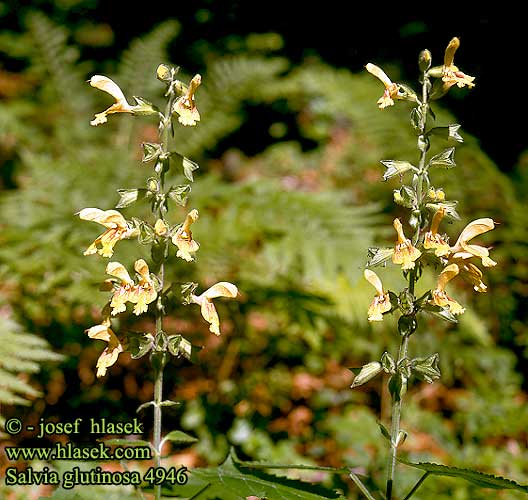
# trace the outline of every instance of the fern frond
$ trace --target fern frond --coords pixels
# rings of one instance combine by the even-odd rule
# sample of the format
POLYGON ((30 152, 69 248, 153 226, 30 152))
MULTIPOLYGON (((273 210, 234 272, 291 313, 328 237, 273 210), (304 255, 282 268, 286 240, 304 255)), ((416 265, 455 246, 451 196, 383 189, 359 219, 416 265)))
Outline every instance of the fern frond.
POLYGON ((31 57, 32 69, 42 80, 45 92, 50 96, 50 100, 60 102, 61 107, 65 107, 69 110, 74 110, 78 113, 87 111, 86 93, 83 88, 85 76, 76 63, 79 56, 78 49, 68 44, 68 31, 64 28, 55 24, 40 12, 32 12, 26 17, 26 22, 33 45, 33 52, 31 57))
MULTIPOLYGON (((30 403, 29 399, 37 397, 41 394, 26 381, 25 375, 36 373, 40 370, 40 363, 47 361, 61 361, 62 356, 51 351, 46 341, 34 335, 23 333, 21 326, 5 315, 0 315, 0 408, 4 405, 26 405, 30 403)), ((0 425, 4 424, 4 418, 0 413, 0 425)))
POLYGON ((179 23, 174 20, 167 20, 159 25, 149 33, 132 41, 128 49, 124 52, 117 71, 116 78, 120 86, 132 95, 147 97, 158 94, 162 91, 163 87, 155 77, 155 71, 160 62, 167 62, 168 58, 167 49, 168 44, 176 37, 180 29, 179 23))

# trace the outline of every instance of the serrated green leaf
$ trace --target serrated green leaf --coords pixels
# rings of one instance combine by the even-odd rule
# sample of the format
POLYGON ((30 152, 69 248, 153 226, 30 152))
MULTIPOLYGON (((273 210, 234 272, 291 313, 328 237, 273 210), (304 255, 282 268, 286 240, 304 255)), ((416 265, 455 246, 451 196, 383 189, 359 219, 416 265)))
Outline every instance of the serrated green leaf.
POLYGON ((201 348, 197 346, 193 345, 186 339, 180 335, 174 335, 169 337, 167 346, 169 350, 169 352, 175 356, 182 356, 194 363, 198 362, 197 361, 197 356, 201 348))
POLYGON ((133 359, 138 359, 142 357, 148 353, 152 349, 154 340, 153 336, 149 333, 129 332, 127 335, 127 349, 130 353, 133 359))
POLYGON ((139 115, 150 115, 158 113, 158 109, 153 104, 141 97, 133 96, 136 101, 137 105, 133 107, 133 113, 139 115))
POLYGON ((414 358, 411 363, 413 369, 417 374, 421 378, 427 382, 431 383, 441 377, 441 373, 438 366, 439 359, 439 355, 440 354, 436 353, 427 357, 414 358))
POLYGON ((426 462, 415 463, 399 458, 399 461, 404 464, 427 472, 433 475, 455 477, 463 479, 483 488, 502 489, 512 489, 528 493, 528 485, 522 485, 510 479, 480 472, 470 469, 461 468, 426 462))
POLYGON ((383 176, 383 178, 385 181, 397 175, 402 175, 406 172, 410 170, 417 171, 416 167, 407 161, 393 160, 382 160, 381 162, 387 169, 383 176))
POLYGON ((456 205, 457 207, 458 202, 454 200, 449 201, 434 203, 427 203, 426 208, 434 213, 436 213, 442 207, 445 211, 444 217, 447 219, 456 220, 460 220, 460 217, 456 210, 456 205))
POLYGON ((420 131, 420 123, 422 118, 422 114, 419 108, 413 108, 411 111, 410 119, 413 129, 418 132, 420 131))
POLYGON ((462 127, 458 124, 451 124, 444 127, 435 127, 428 132, 427 135, 433 135, 441 137, 446 140, 456 141, 463 144, 464 140, 458 131, 462 127))
POLYGON ((380 248, 372 247, 368 249, 366 268, 367 267, 375 267, 379 266, 383 264, 391 258, 394 252, 394 248, 380 248))
POLYGON ((192 303, 191 295, 195 292, 198 287, 198 283, 192 282, 188 282, 181 285, 181 292, 183 300, 182 302, 184 305, 188 305, 192 303))
POLYGON ((405 394, 407 389, 407 380, 402 373, 398 371, 396 374, 392 375, 389 381, 388 385, 389 391, 395 401, 400 401, 405 394))
POLYGON ((161 144, 155 143, 142 143, 143 151, 143 155, 142 162, 148 162, 157 159, 162 152, 162 148, 161 144))
POLYGON ((169 400, 165 400, 161 402, 159 406, 164 407, 168 407, 177 406, 181 405, 181 402, 169 400))
POLYGON ((423 308, 423 310, 436 317, 445 321, 456 324, 458 321, 455 315, 454 315, 448 310, 432 304, 426 304, 423 308))
POLYGON ((343 499, 343 497, 334 491, 315 485, 298 480, 294 480, 276 476, 246 467, 238 461, 232 450, 223 464, 218 467, 208 468, 198 468, 190 471, 189 480, 186 485, 175 485, 169 488, 163 488, 162 494, 166 496, 187 498, 191 500, 215 500, 219 498, 223 500, 243 500, 251 495, 272 500, 318 500, 343 499))
POLYGON ((191 186, 188 184, 184 185, 172 186, 168 192, 168 196, 180 206, 185 206, 187 202, 188 197, 191 191, 191 186))
POLYGON ((396 370, 396 363, 394 359, 388 352, 384 352, 381 358, 381 362, 383 369, 386 373, 394 374, 396 370))
POLYGON ((193 174, 192 172, 198 169, 199 165, 186 157, 183 157, 182 163, 184 171, 184 175, 189 181, 193 182, 194 178, 193 179, 193 174))
POLYGON ((185 432, 179 430, 175 430, 170 432, 162 438, 166 441, 170 441, 177 444, 192 444, 198 442, 198 439, 185 433, 185 432))
POLYGON ((385 438, 390 442, 391 442, 391 437, 390 433, 386 427, 380 422, 378 422, 378 425, 383 436, 385 438))
POLYGON ((451 168, 456 166, 454 159, 455 147, 450 147, 441 152, 430 159, 428 166, 432 167, 451 168))
POLYGON ((118 189, 117 191, 120 197, 120 201, 116 204, 116 208, 124 208, 132 204, 138 200, 140 189, 118 189))
POLYGON ((398 204, 407 208, 416 208, 418 204, 417 201, 416 190, 409 186, 405 185, 398 189, 393 191, 394 201, 398 204))
POLYGON ((351 388, 357 387, 366 383, 378 375, 383 369, 382 364, 376 361, 374 361, 367 364, 360 368, 351 368, 351 371, 356 374, 356 376, 351 386, 351 388))
POLYGON ((139 406, 136 410, 136 413, 138 413, 143 410, 150 406, 154 406, 154 401, 151 401, 144 403, 139 406))

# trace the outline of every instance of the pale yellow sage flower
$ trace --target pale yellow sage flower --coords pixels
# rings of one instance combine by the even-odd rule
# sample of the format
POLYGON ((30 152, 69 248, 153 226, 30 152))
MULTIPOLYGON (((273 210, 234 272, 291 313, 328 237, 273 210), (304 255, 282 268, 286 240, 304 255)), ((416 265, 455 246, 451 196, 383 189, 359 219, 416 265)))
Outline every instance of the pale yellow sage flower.
POLYGON ((109 318, 105 318, 101 324, 91 327, 85 331, 90 338, 100 340, 107 342, 107 346, 98 359, 96 367, 97 369, 97 377, 103 377, 106 373, 107 369, 113 365, 117 360, 120 353, 123 352, 123 347, 116 335, 111 329, 111 322, 109 318))
POLYGON ((370 73, 376 77, 384 84, 385 88, 384 94, 382 96, 377 102, 379 109, 383 109, 386 107, 394 105, 394 99, 398 99, 398 92, 399 88, 397 84, 392 82, 383 70, 379 67, 371 63, 368 63, 365 68, 370 73))
POLYGON ((103 112, 96 114, 94 119, 90 123, 93 127, 107 122, 107 115, 115 113, 131 113, 133 114, 137 106, 131 106, 127 101, 122 91, 116 83, 106 76, 98 75, 93 75, 89 81, 90 85, 111 95, 115 99, 115 103, 103 112))
POLYGON ((192 126, 196 125, 196 122, 200 121, 200 115, 195 104, 194 94, 201 83, 201 77, 198 73, 192 79, 186 91, 175 103, 173 109, 179 116, 178 121, 185 126, 192 126))
POLYGON ((130 296, 129 301, 135 303, 134 310, 133 309, 134 314, 139 315, 147 311, 148 309, 148 304, 152 303, 157 297, 157 293, 153 281, 151 280, 150 273, 147 263, 143 259, 139 259, 135 263, 134 267, 140 278, 139 282, 134 288, 130 296))
POLYGON ((411 240, 406 238, 400 220, 396 218, 393 222, 393 225, 397 233, 398 239, 392 257, 393 263, 402 265, 402 270, 414 269, 415 265, 415 261, 421 256, 421 252, 417 248, 413 246, 411 240))
POLYGON ((119 279, 121 283, 114 292, 110 305, 112 309, 111 314, 114 316, 126 310, 126 303, 129 302, 135 304, 133 311, 135 315, 139 315, 147 311, 148 305, 156 299, 157 293, 153 282, 150 277, 150 273, 147 263, 142 259, 138 259, 135 263, 134 267, 140 278, 137 284, 132 280, 125 267, 118 262, 110 262, 107 266, 106 273, 119 279))
POLYGON ((460 40, 455 36, 449 43, 446 49, 444 57, 444 64, 442 70, 442 80, 448 88, 456 84, 460 88, 467 86, 470 88, 474 87, 474 83, 475 77, 464 74, 458 67, 454 65, 454 55, 460 45, 460 40))
POLYGON ((430 230, 425 234, 424 239, 424 249, 435 249, 435 255, 440 257, 449 253, 450 252, 450 248, 448 244, 444 239, 438 232, 439 225, 445 214, 445 207, 440 207, 433 217, 430 230))
POLYGON ((214 305, 212 299, 220 297, 235 298, 238 294, 238 290, 236 286, 228 282, 218 282, 200 295, 198 296, 191 294, 191 300, 192 302, 201 306, 201 313, 203 317, 210 325, 210 331, 216 335, 220 335, 220 327, 218 314, 214 305))
POLYGON ((191 225, 198 220, 199 216, 197 209, 194 209, 188 213, 184 222, 177 230, 172 238, 172 242, 178 247, 177 256, 189 262, 193 261, 194 259, 192 254, 199 250, 199 244, 192 239, 191 225))
POLYGON ((482 282, 483 273, 478 267, 471 263, 465 262, 462 260, 457 260, 456 264, 459 266, 460 276, 466 281, 471 284, 476 292, 483 293, 487 291, 487 286, 482 282))
POLYGON ((492 267, 496 265, 496 262, 489 257, 489 252, 488 248, 478 245, 474 245, 468 244, 468 241, 475 237, 491 230, 495 227, 494 221, 490 218, 482 218, 471 222, 464 228, 454 246, 450 248, 450 258, 455 259, 468 259, 472 257, 480 258, 483 266, 486 267, 492 267))
POLYGON ((111 314, 114 316, 126 310, 126 305, 134 291, 135 283, 130 277, 125 267, 120 262, 109 262, 106 268, 106 273, 119 279, 121 283, 117 289, 115 290, 110 303, 112 310, 111 314))
POLYGON ((391 308, 391 304, 389 294, 384 292, 381 280, 376 273, 368 269, 365 269, 364 274, 365 279, 376 289, 377 293, 369 307, 368 312, 368 321, 382 321, 383 318, 382 314, 389 311, 391 308))
POLYGON ((102 234, 85 250, 84 255, 89 255, 97 253, 104 257, 111 257, 113 254, 113 249, 116 243, 120 240, 129 238, 135 235, 136 231, 129 228, 125 219, 122 214, 115 210, 110 210, 104 211, 97 208, 86 208, 77 213, 82 220, 87 220, 99 223, 108 229, 102 234), (101 248, 96 248, 100 242, 101 248))
POLYGON ((443 269, 439 276, 436 289, 432 291, 432 303, 443 308, 448 308, 450 312, 454 315, 462 314, 465 310, 459 303, 447 295, 445 291, 445 287, 449 281, 459 274, 459 267, 455 264, 451 264, 443 269))

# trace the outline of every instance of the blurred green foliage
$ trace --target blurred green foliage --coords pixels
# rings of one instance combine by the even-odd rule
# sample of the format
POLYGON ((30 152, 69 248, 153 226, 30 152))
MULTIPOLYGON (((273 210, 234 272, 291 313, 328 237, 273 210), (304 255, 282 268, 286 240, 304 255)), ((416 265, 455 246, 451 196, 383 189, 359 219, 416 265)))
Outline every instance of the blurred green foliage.
MULTIPOLYGON (((351 392, 349 367, 358 366, 396 345, 394 317, 378 325, 367 325, 366 312, 373 290, 361 278, 369 245, 392 242, 392 189, 398 186, 398 178, 382 184, 380 159, 413 159, 415 147, 405 103, 381 113, 375 106, 381 86, 368 75, 359 75, 312 60, 296 67, 272 53, 281 45, 278 35, 261 35, 233 39, 231 53, 209 52, 202 62, 204 83, 197 94, 202 121, 195 130, 177 130, 173 148, 201 164, 189 206, 202 214, 192 233, 202 245, 192 274, 174 258, 167 278, 176 283, 192 280, 205 284, 224 279, 237 284, 243 296, 239 303, 219 304, 225 332, 220 339, 211 337, 195 309, 180 307, 177 293, 166 326, 169 333, 183 333, 204 346, 198 365, 175 364, 168 369, 168 398, 184 401, 181 408, 166 417, 167 429, 182 427, 201 439, 191 450, 198 463, 221 463, 233 444, 251 459, 354 467, 382 484, 386 447, 376 421, 387 416, 387 397, 380 381, 351 392), (260 151, 248 151, 240 138, 263 133, 260 151)), ((81 61, 66 29, 37 14, 27 17, 27 31, 0 36, 0 47, 26 67, 19 73, 2 75, 17 81, 17 91, 0 100, 0 146, 3 189, 0 200, 0 276, 2 299, 8 303, 25 329, 45 338, 68 358, 59 367, 40 378, 41 390, 55 394, 29 412, 13 407, 10 413, 30 418, 97 413, 121 419, 151 396, 152 384, 142 363, 122 356, 106 381, 95 381, 94 368, 100 346, 88 341, 82 330, 96 323, 106 298, 96 288, 104 278, 102 259, 83 257, 82 252, 99 233, 99 228, 77 220, 74 213, 87 206, 110 209, 119 201, 115 189, 140 187, 147 167, 140 164, 140 142, 156 138, 156 123, 119 115, 97 130, 88 125, 94 113, 106 107, 108 98, 83 83, 91 74, 104 72, 91 61, 81 61)), ((461 221, 447 230, 454 238, 468 221, 485 215, 501 223, 493 236, 498 266, 485 274, 490 292, 476 297, 467 290, 456 291, 468 309, 457 327, 423 319, 423 353, 439 352, 443 378, 431 386, 417 381, 411 386, 402 426, 410 435, 403 449, 413 459, 468 466, 521 480, 528 472, 526 396, 521 387, 526 383, 528 332, 525 324, 527 215, 512 182, 480 151, 477 140, 463 134, 467 142, 457 150, 457 172, 437 172, 432 183, 460 202, 461 221)), ((178 34, 178 24, 171 20, 133 43, 118 63, 103 68, 127 94, 161 101, 162 86, 154 78, 157 63, 168 61, 167 46, 178 34)), ((455 480, 430 479, 414 498, 489 499, 489 492, 455 480)), ((115 258, 126 265, 139 257, 127 241, 119 243, 115 258)), ((418 473, 402 466, 401 492, 409 490, 418 473)), ((149 320, 128 318, 119 327, 135 330, 149 328, 149 320)), ((445 110, 434 108, 439 124, 456 122, 445 110)), ((338 478, 326 478, 327 486, 351 488, 338 478)), ((184 210, 168 214, 176 224, 186 216, 184 210)), ((401 278, 386 272, 389 289, 401 278)), ((522 498, 515 491, 501 495, 504 499, 522 498)), ((142 207, 125 209, 127 219, 142 207)))

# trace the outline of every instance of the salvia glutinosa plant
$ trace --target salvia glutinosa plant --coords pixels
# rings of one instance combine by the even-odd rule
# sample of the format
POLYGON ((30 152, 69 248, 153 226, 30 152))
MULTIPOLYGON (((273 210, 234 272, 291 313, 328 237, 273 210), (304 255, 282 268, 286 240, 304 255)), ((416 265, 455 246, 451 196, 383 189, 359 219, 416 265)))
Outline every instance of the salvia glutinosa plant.
MULTIPOLYGON (((109 260, 105 272, 111 277, 102 284, 102 290, 110 292, 107 304, 103 309, 101 323, 86 330, 88 337, 108 342, 97 363, 97 376, 102 377, 115 362, 121 352, 128 351, 136 358, 149 354, 155 381, 153 400, 147 405, 153 405, 153 448, 155 466, 160 467, 162 447, 170 438, 170 434, 162 439, 162 408, 176 403, 163 399, 163 373, 170 356, 193 358, 193 345, 181 335, 168 335, 164 330, 164 320, 167 295, 176 288, 165 280, 165 267, 170 258, 179 258, 192 263, 200 245, 193 238, 191 227, 198 219, 198 210, 192 209, 184 216, 168 214, 172 205, 186 206, 197 164, 173 150, 170 143, 176 125, 193 126, 201 120, 194 96, 201 82, 201 75, 195 75, 187 86, 176 78, 179 69, 162 64, 157 68, 157 78, 166 85, 166 106, 162 112, 143 98, 134 97, 136 104, 130 105, 119 86, 106 76, 96 75, 89 80, 90 85, 111 95, 116 101, 108 109, 96 115, 90 123, 94 126, 104 124, 112 113, 129 113, 133 115, 157 115, 159 119, 159 143, 143 143, 143 162, 153 165, 144 187, 119 189, 120 199, 115 208, 124 208, 141 199, 149 202, 151 214, 145 220, 137 218, 128 221, 122 213, 114 209, 84 208, 77 213, 81 219, 98 223, 107 228, 83 253, 88 256, 97 254, 109 260), (129 303, 133 305, 133 314, 147 314, 150 307, 155 316, 155 331, 143 333, 123 332, 114 333, 111 319, 126 311, 129 303), (116 244, 121 240, 137 238, 138 244, 151 246, 151 263, 139 258, 134 262, 135 280, 124 265, 111 259, 116 244), (168 184, 168 176, 181 182, 168 184)), ((200 294, 196 293, 198 283, 189 282, 180 284, 184 305, 197 304, 212 333, 220 336, 220 323, 213 299, 221 297, 235 298, 238 294, 237 286, 228 282, 219 282, 200 294)), ((161 496, 161 485, 155 485, 156 499, 161 496)))
MULTIPOLYGON (((475 262, 486 268, 495 266, 487 248, 471 241, 476 237, 495 228, 492 218, 481 218, 467 224, 453 244, 441 228, 442 219, 459 219, 456 201, 447 199, 445 191, 431 184, 430 176, 436 168, 455 168, 455 148, 451 146, 434 155, 428 154, 433 138, 462 143, 458 124, 432 127, 430 120, 436 120, 429 102, 445 95, 453 85, 474 87, 473 79, 454 66, 454 56, 460 41, 454 37, 446 49, 443 66, 432 67, 430 51, 424 50, 419 57, 421 92, 417 93, 405 85, 393 82, 379 67, 369 63, 365 68, 382 81, 386 89, 377 104, 381 110, 400 100, 412 101, 411 124, 417 135, 418 161, 384 160, 385 180, 399 175, 402 185, 394 193, 394 202, 409 210, 409 216, 393 219, 397 242, 393 248, 372 248, 364 275, 377 291, 368 311, 368 321, 382 321, 385 314, 396 313, 400 347, 396 356, 388 353, 356 370, 352 388, 362 385, 384 371, 389 375, 388 387, 392 400, 392 416, 390 430, 379 424, 390 445, 385 491, 372 492, 350 468, 337 469, 321 466, 298 466, 240 461, 233 451, 220 467, 193 470, 190 483, 170 492, 174 496, 205 500, 214 498, 255 500, 344 498, 340 492, 312 488, 303 483, 253 472, 252 469, 306 468, 348 475, 368 500, 396 498, 395 486, 397 460, 425 472, 403 499, 410 499, 427 477, 433 475, 459 477, 483 487, 528 492, 528 487, 503 478, 470 470, 429 463, 411 463, 398 456, 398 449, 405 441, 406 433, 399 424, 409 381, 413 375, 430 383, 440 378, 438 353, 413 358, 408 347, 411 336, 419 337, 419 326, 425 313, 454 323, 465 308, 446 292, 447 283, 456 278, 467 280, 476 292, 486 292, 482 271, 475 262), (387 291, 372 268, 389 262, 400 267, 407 284, 400 292, 387 291), (420 280, 427 265, 439 274, 436 289, 420 290, 420 280)), ((162 408, 176 403, 163 400, 163 369, 171 356, 192 358, 196 348, 181 335, 168 335, 163 328, 166 300, 174 294, 175 284, 165 282, 165 268, 171 257, 193 262, 200 245, 193 239, 191 227, 199 218, 195 208, 180 216, 168 215, 172 204, 186 208, 196 164, 172 149, 169 143, 177 125, 192 126, 201 120, 194 97, 202 79, 198 74, 186 85, 177 79, 177 68, 161 64, 156 75, 167 86, 165 110, 161 112, 143 98, 134 97, 136 104, 130 105, 118 85, 107 77, 96 75, 89 80, 92 86, 108 93, 115 99, 115 103, 90 121, 93 126, 104 124, 112 113, 159 116, 159 143, 143 143, 143 161, 154 166, 143 187, 119 189, 120 200, 115 208, 124 208, 140 200, 150 201, 151 215, 147 220, 133 218, 129 221, 115 209, 85 208, 78 213, 81 219, 99 223, 107 229, 84 251, 85 255, 97 254, 110 259, 119 240, 134 238, 151 249, 151 264, 140 258, 134 262, 135 280, 121 263, 110 260, 105 269, 110 277, 100 288, 110 293, 100 324, 87 329, 88 337, 105 341, 107 345, 97 363, 97 376, 104 376, 121 352, 128 351, 136 358, 149 354, 155 381, 152 404, 154 417, 152 449, 156 466, 160 466, 162 448, 174 432, 162 437, 162 408), (113 332, 112 318, 127 311, 128 303, 133 304, 133 314, 147 314, 150 306, 156 319, 154 332, 113 332), (182 183, 166 182, 180 176, 182 183)), ((234 298, 239 294, 236 285, 221 281, 197 296, 197 283, 181 283, 183 304, 198 304, 212 334, 220 335, 220 325, 213 299, 220 297, 234 298)), ((156 499, 161 497, 161 485, 154 485, 156 499)))
MULTIPOLYGON (((463 140, 458 131, 461 125, 434 126, 435 115, 431 108, 431 101, 441 98, 454 86, 473 88, 475 78, 464 73, 454 64, 454 56, 460 44, 459 38, 453 38, 446 47, 443 65, 433 67, 431 54, 427 49, 421 52, 418 59, 420 74, 421 91, 417 92, 405 85, 393 82, 381 68, 369 62, 365 69, 384 83, 385 91, 377 103, 381 110, 394 105, 396 100, 411 101, 410 124, 417 136, 417 159, 408 161, 400 159, 380 161, 385 167, 384 180, 399 176, 402 186, 394 191, 394 202, 408 210, 408 215, 394 219, 393 226, 396 233, 395 247, 371 249, 364 277, 377 291, 368 311, 368 321, 382 321, 386 313, 398 314, 397 329, 400 340, 399 350, 394 355, 386 351, 378 361, 373 361, 358 369, 352 387, 360 386, 382 372, 387 373, 392 405, 390 430, 382 426, 382 432, 391 445, 388 459, 385 497, 390 500, 395 496, 395 479, 398 449, 405 440, 406 434, 400 423, 405 394, 412 375, 430 383, 440 378, 439 357, 437 353, 422 357, 413 357, 409 345, 411 337, 419 339, 423 314, 432 314, 447 321, 456 322, 456 316, 464 313, 465 308, 447 292, 447 286, 453 280, 461 278, 470 283, 476 292, 487 292, 482 271, 477 264, 489 269, 497 264, 489 256, 489 248, 473 243, 474 238, 495 228, 495 222, 490 218, 482 218, 469 222, 454 242, 442 230, 441 224, 444 219, 460 219, 457 210, 457 201, 449 200, 443 189, 432 184, 435 168, 450 169, 455 167, 455 147, 451 145, 435 155, 428 154, 433 139, 460 144, 463 140), (407 284, 401 291, 395 292, 385 289, 379 276, 371 269, 388 261, 400 268, 407 284), (431 266, 438 275, 436 288, 427 290, 420 289, 420 280, 426 266, 431 266)), ((419 486, 420 481, 405 498, 409 498, 419 486)), ((431 472, 426 470, 425 477, 431 472)))

